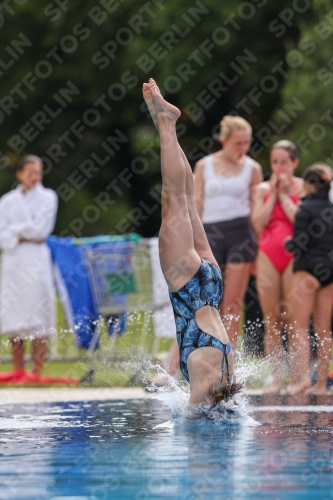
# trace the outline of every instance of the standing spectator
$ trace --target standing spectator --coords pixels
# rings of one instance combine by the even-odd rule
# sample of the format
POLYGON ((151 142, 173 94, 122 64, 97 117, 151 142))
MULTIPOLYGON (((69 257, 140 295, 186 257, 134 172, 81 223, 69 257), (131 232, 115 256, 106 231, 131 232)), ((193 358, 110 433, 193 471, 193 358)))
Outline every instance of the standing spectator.
POLYGON ((4 195, 0 201, 0 247, 2 251, 0 309, 1 333, 10 336, 13 362, 15 371, 2 375, 1 381, 27 381, 36 379, 41 373, 47 349, 47 339, 55 330, 55 297, 53 283, 50 252, 45 241, 54 227, 58 203, 56 193, 50 189, 43 188, 42 182, 42 160, 36 156, 30 155, 22 158, 17 167, 16 176, 20 183, 17 188, 4 195), (26 374, 24 370, 24 339, 32 339, 33 374, 26 374))
POLYGON ((293 269, 293 292, 290 298, 291 311, 290 336, 291 375, 286 393, 292 395, 303 391, 308 388, 307 393, 316 394, 326 394, 327 390, 326 386, 329 366, 332 352, 332 339, 330 330, 333 293, 333 263, 332 259, 333 239, 333 204, 329 201, 330 179, 327 173, 319 163, 307 168, 303 174, 305 197, 296 215, 292 239, 286 240, 286 248, 295 254, 293 269), (308 329, 311 315, 313 316, 317 347, 318 376, 315 384, 311 388, 310 369, 310 346, 308 329))
POLYGON ((251 266, 256 257, 257 249, 256 237, 250 219, 253 189, 262 179, 262 171, 259 164, 246 155, 250 147, 252 132, 250 124, 241 117, 225 116, 221 122, 221 130, 220 139, 223 149, 208 156, 199 161, 195 167, 195 194, 198 213, 202 220, 207 237, 215 258, 219 264, 224 275, 224 292, 221 311, 232 346, 236 349, 240 326, 240 317, 245 291, 249 279, 251 266))
POLYGON ((285 300, 291 288, 293 255, 284 249, 284 242, 287 238, 292 236, 293 224, 298 207, 298 202, 303 183, 301 179, 294 177, 293 173, 299 162, 295 145, 291 141, 284 140, 276 143, 272 148, 270 157, 272 174, 268 182, 263 182, 257 187, 252 218, 255 230, 259 235, 259 249, 257 261, 257 287, 265 324, 265 351, 270 360, 273 379, 272 385, 267 389, 265 393, 278 393, 282 388, 282 371, 283 357, 282 330, 284 321, 283 316, 285 312, 285 300))

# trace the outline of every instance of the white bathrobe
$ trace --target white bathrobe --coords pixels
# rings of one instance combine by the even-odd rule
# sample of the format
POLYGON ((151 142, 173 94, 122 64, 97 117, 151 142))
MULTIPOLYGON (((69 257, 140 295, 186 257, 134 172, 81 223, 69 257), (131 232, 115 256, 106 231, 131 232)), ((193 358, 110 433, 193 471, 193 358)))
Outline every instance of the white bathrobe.
POLYGON ((176 338, 176 328, 174 315, 170 300, 168 288, 167 284, 162 272, 159 256, 158 241, 158 237, 149 238, 150 250, 150 258, 152 271, 153 303, 154 311, 153 316, 154 330, 157 337, 176 338))
POLYGON ((51 335, 55 330, 55 297, 50 250, 45 242, 40 243, 47 238, 53 230, 55 222, 58 202, 56 193, 52 190, 44 188, 40 183, 24 193, 21 185, 3 196, 0 200, 0 248, 2 252, 1 260, 0 303, 0 332, 12 337, 31 338, 38 338, 51 335), (28 242, 19 242, 20 239, 33 240, 28 242))

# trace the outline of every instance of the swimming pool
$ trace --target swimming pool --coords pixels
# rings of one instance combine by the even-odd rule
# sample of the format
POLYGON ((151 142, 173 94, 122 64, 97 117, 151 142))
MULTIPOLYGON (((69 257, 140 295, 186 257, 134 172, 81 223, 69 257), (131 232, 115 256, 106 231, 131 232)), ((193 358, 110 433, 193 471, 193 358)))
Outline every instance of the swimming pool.
POLYGON ((322 406, 309 406, 313 401, 306 400, 298 401, 298 407, 283 406, 287 400, 252 397, 249 402, 258 425, 230 425, 209 421, 191 422, 177 421, 172 425, 156 426, 170 419, 171 413, 160 401, 152 400, 109 401, 76 403, 0 405, 0 499, 56 500, 62 498, 73 500, 129 499, 133 500, 173 499, 186 500, 229 499, 313 499, 328 500, 333 498, 333 433, 332 398, 314 401, 322 406))

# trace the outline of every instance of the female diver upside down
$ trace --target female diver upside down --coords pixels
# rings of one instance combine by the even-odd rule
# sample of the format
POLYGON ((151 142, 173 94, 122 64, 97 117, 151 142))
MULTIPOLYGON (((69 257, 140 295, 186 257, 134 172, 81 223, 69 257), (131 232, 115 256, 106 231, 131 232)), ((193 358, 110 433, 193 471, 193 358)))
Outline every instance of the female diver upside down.
POLYGON ((174 311, 180 355, 180 368, 185 378, 190 384, 190 404, 210 403, 214 406, 223 400, 227 400, 242 388, 242 384, 234 382, 234 360, 230 342, 219 313, 219 306, 222 298, 223 286, 220 270, 212 252, 196 208, 194 196, 193 176, 191 168, 178 142, 176 131, 176 122, 180 115, 180 110, 164 100, 154 80, 150 78, 149 83, 143 83, 143 95, 160 137, 162 182, 162 221, 159 237, 159 248, 161 267, 168 285, 171 303, 174 311))

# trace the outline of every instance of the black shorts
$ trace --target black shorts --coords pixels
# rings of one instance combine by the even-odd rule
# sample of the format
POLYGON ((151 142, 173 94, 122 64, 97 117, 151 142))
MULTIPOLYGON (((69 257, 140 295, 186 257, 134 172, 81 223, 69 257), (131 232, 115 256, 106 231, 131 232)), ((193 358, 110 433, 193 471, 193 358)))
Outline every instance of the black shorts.
POLYGON ((224 221, 213 223, 207 223, 203 224, 208 240, 215 258, 222 269, 229 263, 251 263, 255 261, 257 252, 257 243, 255 233, 249 216, 228 221, 224 221))
POLYGON ((316 278, 320 283, 322 288, 329 285, 333 282, 333 268, 331 262, 329 266, 324 264, 322 261, 311 259, 313 258, 306 258, 308 259, 303 259, 301 264, 296 262, 294 263, 293 270, 294 274, 298 271, 303 271, 307 272, 316 278))

